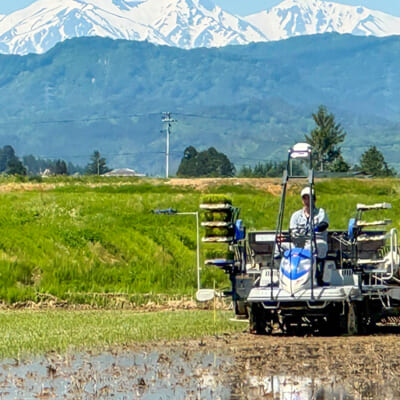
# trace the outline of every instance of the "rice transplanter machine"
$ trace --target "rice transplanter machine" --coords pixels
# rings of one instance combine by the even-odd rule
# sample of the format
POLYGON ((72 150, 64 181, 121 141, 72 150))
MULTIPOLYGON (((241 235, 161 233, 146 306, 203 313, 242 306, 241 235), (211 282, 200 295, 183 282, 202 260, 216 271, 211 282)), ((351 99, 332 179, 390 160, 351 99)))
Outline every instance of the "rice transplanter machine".
MULTIPOLYGON (((328 252, 323 259, 318 258, 315 228, 301 236, 283 228, 287 188, 290 180, 305 180, 310 193, 314 193, 314 173, 312 165, 312 149, 307 143, 298 143, 288 151, 287 167, 283 174, 280 206, 275 230, 246 231, 239 217, 239 209, 228 203, 199 205, 207 213, 225 215, 223 222, 212 219, 202 223, 206 230, 217 227, 225 229, 225 235, 209 235, 202 240, 207 243, 226 243, 230 250, 228 257, 207 259, 205 263, 222 268, 230 277, 232 297, 237 318, 249 318, 250 331, 260 334, 272 333, 276 328, 286 333, 294 333, 307 327, 321 333, 352 334, 371 332, 377 322, 383 318, 400 315, 400 271, 396 228, 386 229, 392 222, 384 218, 376 219, 377 213, 392 208, 387 202, 371 205, 357 204, 355 216, 349 220, 348 229, 341 231, 328 231, 328 252), (295 176, 292 172, 294 163, 300 162, 306 170, 305 175, 295 176), (370 211, 374 211, 374 220, 370 221, 367 217, 370 211), (323 276, 317 280, 317 270, 323 270, 323 276)), ((310 196, 310 224, 313 229, 314 214, 313 196, 310 196)))

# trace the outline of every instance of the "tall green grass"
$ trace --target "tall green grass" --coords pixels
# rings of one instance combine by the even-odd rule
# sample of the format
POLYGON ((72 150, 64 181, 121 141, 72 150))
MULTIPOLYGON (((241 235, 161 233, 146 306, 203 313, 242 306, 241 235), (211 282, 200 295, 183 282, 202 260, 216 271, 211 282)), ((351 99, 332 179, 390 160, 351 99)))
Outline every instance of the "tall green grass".
MULTIPOLYGON (((44 294, 71 301, 94 303, 97 293, 156 294, 191 296, 196 292, 196 229, 194 216, 153 214, 152 210, 172 207, 180 211, 198 211, 202 196, 216 193, 232 198, 234 205, 241 208, 241 217, 248 229, 275 229, 280 198, 261 188, 257 189, 248 184, 213 185, 201 191, 188 187, 171 186, 162 180, 85 178, 59 178, 40 183, 19 183, 1 178, 0 183, 0 300, 9 303, 31 300, 38 303, 44 294)), ((380 180, 337 180, 317 181, 317 204, 326 208, 330 219, 330 229, 346 229, 349 218, 354 215, 357 203, 391 202, 393 206, 384 216, 393 220, 395 228, 400 226, 399 181, 394 179, 380 180)), ((228 287, 229 281, 221 271, 204 267, 202 271, 202 286, 212 287, 215 281, 218 288, 228 287)), ((300 185, 289 188, 284 225, 288 225, 291 212, 301 207, 300 185)), ((201 244, 202 255, 206 244, 201 244)))

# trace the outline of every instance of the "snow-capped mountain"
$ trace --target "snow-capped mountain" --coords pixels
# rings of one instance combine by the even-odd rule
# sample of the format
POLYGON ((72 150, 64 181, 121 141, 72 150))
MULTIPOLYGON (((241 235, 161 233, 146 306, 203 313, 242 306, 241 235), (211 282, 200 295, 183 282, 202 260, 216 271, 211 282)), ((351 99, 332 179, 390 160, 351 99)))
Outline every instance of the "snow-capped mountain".
POLYGON ((85 36, 97 36, 121 39, 144 41, 187 49, 199 47, 220 47, 232 44, 246 44, 254 42, 285 39, 294 36, 330 32, 380 36, 400 34, 400 18, 377 11, 318 0, 286 0, 270 10, 245 17, 234 16, 215 5, 214 0, 38 0, 30 6, 6 16, 0 16, 0 53, 11 54, 43 53, 59 42, 69 38, 85 36))
POLYGON ((224 46, 230 44, 244 44, 254 41, 266 40, 264 35, 246 21, 224 11, 210 0, 143 0, 139 1, 119 0, 39 0, 26 8, 15 12, 0 20, 0 52, 16 54, 39 53, 45 52, 59 42, 72 37, 89 36, 97 36, 131 40, 145 41, 184 48, 224 46))
POLYGON ((379 36, 400 35, 400 18, 389 15, 379 11, 373 11, 363 7, 355 7, 326 1, 316 0, 286 0, 269 10, 245 17, 246 20, 256 27, 266 36, 268 40, 279 40, 288 38, 294 36, 333 32, 344 34, 346 33, 363 36, 379 36))

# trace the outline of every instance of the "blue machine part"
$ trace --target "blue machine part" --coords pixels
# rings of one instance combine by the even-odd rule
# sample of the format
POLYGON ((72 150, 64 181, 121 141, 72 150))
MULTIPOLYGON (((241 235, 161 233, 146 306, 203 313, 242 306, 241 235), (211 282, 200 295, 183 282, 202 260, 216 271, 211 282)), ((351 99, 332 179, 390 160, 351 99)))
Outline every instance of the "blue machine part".
POLYGON ((285 251, 284 258, 281 263, 280 267, 282 274, 291 280, 296 280, 308 273, 311 267, 311 254, 309 250, 300 248, 294 248, 289 250, 285 251))
POLYGON ((161 214, 172 215, 177 213, 177 210, 172 208, 167 208, 169 209, 160 209, 152 210, 152 213, 157 214, 161 214))
POLYGON ((354 229, 356 226, 356 220, 355 218, 351 218, 349 221, 348 227, 348 231, 349 239, 352 240, 354 239, 354 229))
POLYGON ((243 225, 243 223, 241 219, 238 219, 235 224, 235 239, 237 240, 241 240, 245 238, 245 229, 243 225))

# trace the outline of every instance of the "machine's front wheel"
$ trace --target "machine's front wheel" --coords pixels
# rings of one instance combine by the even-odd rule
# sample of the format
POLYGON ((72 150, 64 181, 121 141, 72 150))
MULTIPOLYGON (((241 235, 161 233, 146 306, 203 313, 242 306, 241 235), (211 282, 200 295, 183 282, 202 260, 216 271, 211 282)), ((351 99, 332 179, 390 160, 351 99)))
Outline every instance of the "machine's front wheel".
POLYGON ((356 335, 359 333, 360 323, 360 318, 358 314, 358 309, 357 305, 353 302, 350 302, 346 304, 346 311, 345 315, 346 321, 345 334, 352 335, 356 335))

